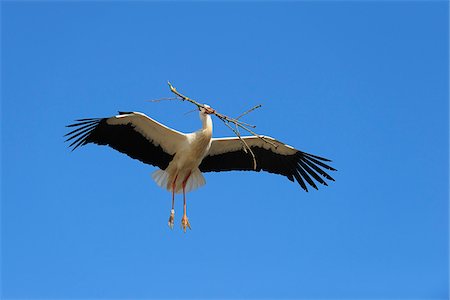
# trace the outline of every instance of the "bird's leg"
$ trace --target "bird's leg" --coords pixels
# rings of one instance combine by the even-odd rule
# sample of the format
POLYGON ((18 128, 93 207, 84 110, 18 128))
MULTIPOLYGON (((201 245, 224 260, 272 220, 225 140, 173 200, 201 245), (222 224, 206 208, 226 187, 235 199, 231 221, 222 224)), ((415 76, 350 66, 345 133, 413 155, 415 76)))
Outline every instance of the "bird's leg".
POLYGON ((181 223, 182 227, 184 231, 185 232, 186 232, 186 228, 192 229, 191 228, 189 221, 187 217, 186 210, 186 200, 185 189, 183 185, 183 201, 184 199, 183 211, 184 211, 181 223))
POLYGON ((175 189, 176 177, 174 181, 172 184, 172 207, 168 223, 168 225, 172 230, 174 226, 174 213, 175 215, 174 207, 175 193, 175 189))
POLYGON ((187 217, 187 213, 186 196, 185 189, 186 183, 190 175, 190 173, 183 182, 182 184, 183 192, 183 215, 181 223, 184 232, 186 232, 186 228, 192 229, 191 228, 189 221, 187 217))
POLYGON ((174 213, 175 215, 174 206, 174 189, 172 189, 172 207, 170 215, 168 222, 168 225, 172 230, 174 226, 174 213))

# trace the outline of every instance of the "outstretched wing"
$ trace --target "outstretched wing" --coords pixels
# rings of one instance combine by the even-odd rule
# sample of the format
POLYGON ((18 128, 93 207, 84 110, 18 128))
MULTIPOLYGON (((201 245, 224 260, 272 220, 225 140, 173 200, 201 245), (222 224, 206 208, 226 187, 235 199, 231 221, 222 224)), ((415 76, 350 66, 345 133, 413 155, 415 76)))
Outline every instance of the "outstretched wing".
POLYGON ((66 126, 76 128, 64 136, 68 137, 66 141, 71 141, 72 151, 79 147, 90 143, 94 143, 100 145, 107 145, 131 157, 147 164, 153 165, 163 169, 167 167, 174 155, 186 140, 186 135, 182 133, 169 128, 150 118, 144 114, 136 112, 124 113, 119 111, 119 115, 108 118, 77 119, 76 123, 66 126))
POLYGON ((285 176, 292 181, 296 180, 305 191, 309 191, 305 182, 316 189, 318 188, 314 180, 324 185, 328 185, 324 179, 335 181, 332 177, 323 170, 337 171, 333 168, 324 162, 332 162, 325 158, 300 151, 288 145, 282 143, 270 137, 263 137, 271 142, 270 144, 257 137, 251 136, 242 138, 248 144, 255 156, 257 165, 255 170, 251 153, 246 153, 243 148, 242 142, 236 137, 228 138, 213 138, 209 152, 199 167, 202 172, 214 172, 238 170, 250 171, 265 171, 285 176))

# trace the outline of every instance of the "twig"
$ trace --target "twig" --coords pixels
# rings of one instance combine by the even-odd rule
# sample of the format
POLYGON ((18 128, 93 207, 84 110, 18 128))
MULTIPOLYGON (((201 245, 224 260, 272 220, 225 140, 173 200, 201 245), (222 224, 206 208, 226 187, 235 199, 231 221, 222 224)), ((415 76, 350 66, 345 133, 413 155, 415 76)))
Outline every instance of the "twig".
POLYGON ((177 97, 166 97, 157 99, 146 100, 146 102, 153 102, 153 103, 165 101, 176 100, 181 100, 177 97))
POLYGON ((195 110, 191 110, 183 114, 185 115, 198 111, 197 109, 193 109, 195 110))
POLYGON ((255 110, 256 109, 261 107, 262 105, 260 104, 258 105, 257 105, 243 113, 234 119, 238 120, 239 119, 245 115, 255 110))
POLYGON ((255 128, 256 128, 256 125, 254 125, 240 121, 238 121, 238 123, 248 127, 255 128))
POLYGON ((237 123, 230 121, 215 113, 216 116, 228 127, 233 131, 240 141, 243 146, 243 149, 245 153, 246 153, 250 152, 252 156, 253 162, 253 167, 255 171, 257 167, 257 165, 256 158, 252 150, 245 140, 243 139, 242 138, 238 130, 239 126, 237 123), (230 122, 235 124, 235 125, 237 129, 232 128, 230 124, 229 125, 230 122))
POLYGON ((178 92, 175 87, 173 87, 171 83, 168 80, 168 84, 170 88, 171 92, 172 92, 176 95, 181 98, 182 101, 187 101, 192 103, 198 107, 200 108, 200 107, 204 108, 204 105, 203 105, 192 99, 178 92))
POLYGON ((240 121, 239 119, 244 116, 256 109, 261 107, 261 105, 257 105, 241 114, 236 118, 231 118, 225 115, 218 112, 212 108, 206 107, 202 104, 184 95, 177 91, 175 87, 169 82, 168 83, 169 87, 172 93, 173 93, 178 97, 172 100, 176 100, 187 101, 195 105, 199 108, 202 108, 206 110, 209 110, 210 114, 213 114, 217 117, 228 127, 229 127, 238 138, 242 144, 244 152, 250 152, 252 156, 253 160, 253 167, 255 171, 257 167, 256 157, 252 150, 246 141, 240 136, 239 128, 243 129, 253 135, 257 137, 263 141, 270 144, 275 148, 279 147, 275 143, 256 133, 249 128, 256 128, 256 126, 240 121), (236 129, 235 129, 229 124, 231 123, 235 125, 236 129))

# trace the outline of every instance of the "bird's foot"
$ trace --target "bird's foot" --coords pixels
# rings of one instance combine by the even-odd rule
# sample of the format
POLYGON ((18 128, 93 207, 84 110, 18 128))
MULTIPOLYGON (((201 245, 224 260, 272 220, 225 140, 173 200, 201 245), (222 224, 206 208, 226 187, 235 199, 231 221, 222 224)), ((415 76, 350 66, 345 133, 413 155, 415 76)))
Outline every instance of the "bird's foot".
POLYGON ((172 230, 174 226, 174 216, 175 212, 174 209, 172 209, 170 215, 168 222, 168 225, 172 230))
POLYGON ((186 215, 183 215, 181 222, 182 229, 183 229, 185 233, 187 228, 191 229, 191 228, 190 224, 186 215))

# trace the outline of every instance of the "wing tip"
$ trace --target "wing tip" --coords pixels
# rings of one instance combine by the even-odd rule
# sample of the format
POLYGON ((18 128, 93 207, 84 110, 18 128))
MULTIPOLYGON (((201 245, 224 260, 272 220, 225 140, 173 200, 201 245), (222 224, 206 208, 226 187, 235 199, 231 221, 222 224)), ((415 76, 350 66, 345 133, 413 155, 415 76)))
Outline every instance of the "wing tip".
POLYGON ((77 123, 66 125, 66 127, 76 127, 75 129, 65 134, 62 138, 67 137, 67 139, 63 142, 68 142, 74 139, 74 140, 68 147, 72 152, 79 147, 84 145, 88 143, 87 140, 92 133, 103 119, 104 118, 86 118, 84 119, 78 119, 74 121, 77 123))
POLYGON ((322 169, 333 171, 338 171, 322 161, 331 162, 331 160, 318 156, 307 153, 300 151, 298 151, 296 156, 297 164, 296 168, 294 170, 294 175, 297 180, 302 188, 307 192, 306 184, 307 184, 317 190, 318 188, 316 182, 321 184, 325 186, 329 186, 325 180, 335 181, 335 179, 322 169))

